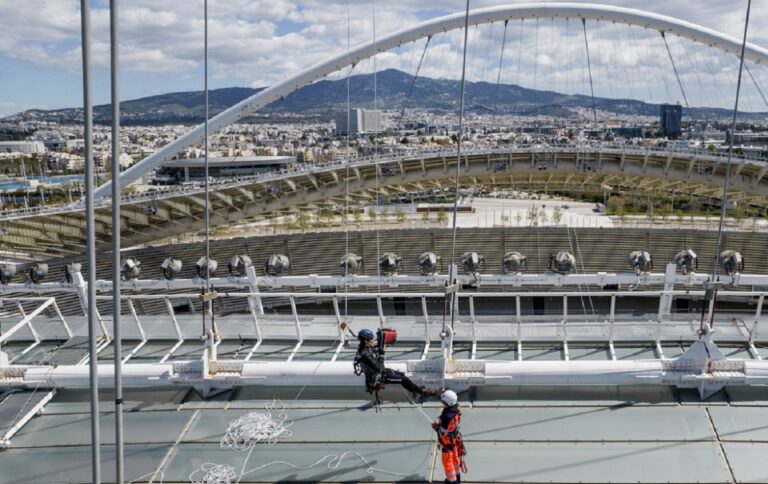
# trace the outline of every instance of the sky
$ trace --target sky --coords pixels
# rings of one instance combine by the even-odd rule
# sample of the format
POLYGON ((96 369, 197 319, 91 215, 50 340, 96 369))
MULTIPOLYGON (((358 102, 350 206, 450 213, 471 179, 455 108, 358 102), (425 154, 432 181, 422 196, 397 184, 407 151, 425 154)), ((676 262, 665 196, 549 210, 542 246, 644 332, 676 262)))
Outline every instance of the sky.
MULTIPOLYGON (((591 62, 588 66, 581 22, 571 19, 531 19, 470 27, 468 74, 470 80, 519 84, 531 88, 589 94, 589 67, 593 74, 595 95, 605 97, 627 97, 649 101, 685 102, 686 97, 690 105, 732 106, 738 62, 737 58, 674 36, 668 36, 671 59, 658 32, 607 23, 587 22, 591 62), (672 69, 672 61, 681 76, 682 91, 672 69)), ((238 86, 260 87, 272 85, 315 63, 346 51, 348 35, 351 47, 374 39, 374 24, 376 37, 447 14, 462 11, 466 4, 461 0, 372 0, 209 0, 209 83, 211 88, 238 86)), ((0 117, 31 108, 49 109, 82 105, 79 0, 0 0, 0 117)), ((129 99, 162 93, 203 89, 203 0, 120 0, 121 99, 129 99)), ((463 32, 456 31, 434 36, 425 52, 425 41, 417 41, 356 66, 354 74, 393 67, 414 74, 424 53, 420 75, 441 78, 459 78, 463 32)), ((616 0, 610 4, 672 16, 741 38, 747 0, 616 0)), ((109 0, 92 0, 94 99, 97 104, 109 102, 109 0)), ((768 110, 763 94, 768 93, 768 70, 752 63, 745 82, 743 106, 749 110, 768 110)), ((768 46, 768 32, 759 27, 768 23, 768 4, 754 2, 749 42, 768 46)), ((523 2, 473 0, 472 9, 523 2)), ((343 78, 344 71, 331 77, 343 78)))

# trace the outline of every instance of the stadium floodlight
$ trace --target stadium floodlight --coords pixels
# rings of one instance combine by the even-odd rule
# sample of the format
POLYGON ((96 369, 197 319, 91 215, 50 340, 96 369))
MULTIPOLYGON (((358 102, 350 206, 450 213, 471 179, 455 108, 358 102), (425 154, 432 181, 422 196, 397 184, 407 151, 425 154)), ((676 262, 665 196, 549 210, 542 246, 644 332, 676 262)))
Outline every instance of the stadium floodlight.
POLYGON ((137 259, 133 258, 129 258, 122 262, 121 272, 122 280, 133 280, 138 278, 141 272, 140 268, 141 264, 137 259))
POLYGON ((677 267, 681 270, 683 274, 687 274, 694 271, 698 269, 698 258, 696 253, 692 249, 688 249, 680 252, 675 256, 675 263, 677 267))
POLYGON ((31 281, 36 284, 40 284, 48 274, 48 264, 42 263, 36 263, 29 269, 28 274, 31 281))
POLYGON ((245 274, 246 268, 253 265, 250 257, 246 255, 234 255, 230 260, 227 266, 228 274, 235 276, 244 276, 245 274))
POLYGON ((630 265, 634 269, 637 274, 643 273, 647 273, 652 271, 653 267, 652 257, 648 251, 634 251, 630 253, 628 261, 630 265))
POLYGON ((567 274, 576 267, 576 259, 572 254, 566 251, 562 251, 557 253, 551 253, 547 262, 547 270, 563 274, 567 274))
POLYGON ((479 273, 482 266, 483 270, 485 266, 484 257, 477 252, 471 251, 463 254, 460 260, 461 265, 464 270, 468 273, 473 274, 479 273))
POLYGON ((424 276, 436 274, 438 271, 438 264, 442 261, 441 257, 432 252, 423 252, 419 257, 418 262, 420 269, 421 275, 425 275, 424 276))
POLYGON ((70 284, 74 282, 74 274, 82 272, 82 263, 70 263, 65 266, 65 278, 66 282, 70 284))
POLYGON ((341 276, 355 275, 361 270, 363 261, 363 257, 352 253, 348 253, 342 257, 339 264, 340 268, 341 276))
POLYGON ((727 275, 731 275, 735 273, 743 272, 745 265, 745 260, 740 252, 733 250, 727 250, 720 253, 719 258, 719 263, 727 275))
POLYGON ((519 273, 527 269, 527 257, 516 251, 512 251, 504 254, 502 261, 503 274, 519 273))
POLYGON ((196 266, 196 270, 197 276, 201 278, 206 279, 213 276, 218 266, 217 261, 212 259, 208 259, 204 256, 197 261, 196 266))
POLYGON ((396 253, 392 252, 383 253, 379 259, 379 265, 380 273, 384 275, 395 275, 399 272, 402 259, 396 253))
POLYGON ((181 272, 182 266, 182 261, 177 259, 171 258, 169 257, 164 260, 160 267, 162 271, 164 278, 168 280, 172 280, 177 274, 181 272))
POLYGON ((286 255, 280 254, 273 254, 264 262, 264 273, 270 276, 280 276, 286 274, 290 267, 290 260, 286 255))
POLYGON ((9 283, 13 277, 17 272, 17 266, 13 263, 8 262, 0 264, 0 283, 4 284, 4 285, 9 283))

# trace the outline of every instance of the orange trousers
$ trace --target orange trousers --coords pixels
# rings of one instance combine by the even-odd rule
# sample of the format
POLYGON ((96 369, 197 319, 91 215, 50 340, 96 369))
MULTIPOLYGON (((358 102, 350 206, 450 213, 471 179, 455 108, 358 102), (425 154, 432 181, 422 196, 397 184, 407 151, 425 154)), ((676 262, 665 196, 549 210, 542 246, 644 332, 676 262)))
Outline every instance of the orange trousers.
POLYGON ((454 444, 450 449, 443 447, 442 452, 442 463, 447 481, 456 481, 458 475, 461 471, 461 466, 457 448, 454 444))

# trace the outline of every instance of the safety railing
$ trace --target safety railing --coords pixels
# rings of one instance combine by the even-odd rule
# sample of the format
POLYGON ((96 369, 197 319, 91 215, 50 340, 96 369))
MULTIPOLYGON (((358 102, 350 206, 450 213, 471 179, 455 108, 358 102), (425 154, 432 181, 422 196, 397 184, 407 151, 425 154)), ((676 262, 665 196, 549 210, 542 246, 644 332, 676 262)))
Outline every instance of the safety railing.
POLYGON ((11 358, 10 363, 13 363, 27 354, 42 343, 43 340, 33 323, 36 318, 40 320, 47 319, 43 314, 49 308, 55 313, 54 320, 58 320, 66 333, 67 339, 73 337, 73 332, 60 310, 56 302, 55 297, 24 297, 6 300, 4 299, 0 300, 0 304, 10 302, 16 306, 18 314, 21 318, 18 322, 5 331, 0 331, 0 349, 2 344, 6 343, 21 330, 25 328, 29 331, 32 340, 31 344, 16 354, 11 358), (31 302, 37 304, 37 307, 27 314, 22 303, 31 302))
MULTIPOLYGON (((418 345, 423 360, 440 337, 443 321, 455 328, 457 345, 469 345, 470 358, 476 358, 479 345, 516 344, 519 359, 528 345, 556 345, 566 360, 570 359, 573 345, 600 345, 616 358, 616 345, 652 345, 658 358, 664 358, 664 345, 697 341, 701 315, 696 312, 679 313, 673 310, 675 299, 686 298, 704 302, 705 292, 701 290, 593 291, 551 291, 457 292, 455 305, 444 314, 446 294, 442 292, 301 293, 293 292, 219 292, 216 305, 240 301, 241 310, 216 317, 219 334, 216 345, 228 339, 251 340, 253 345, 243 354, 246 361, 257 357, 259 349, 265 341, 294 341, 286 359, 290 362, 307 343, 336 341, 332 359, 338 357, 348 338, 343 327, 392 327, 399 331, 404 345, 418 345), (620 303, 625 298, 632 298, 632 308, 620 303), (243 328, 244 321, 251 325, 250 331, 243 328), (540 306, 545 300, 549 310, 540 306)), ((199 327, 201 315, 196 312, 179 314, 173 303, 180 300, 186 304, 199 298, 199 293, 121 295, 132 318, 124 318, 124 324, 136 324, 137 334, 124 339, 136 342, 123 359, 126 363, 153 339, 167 341, 169 333, 175 335, 175 341, 161 358, 161 363, 174 358, 177 351, 199 327), (135 307, 138 301, 158 301, 166 307, 165 314, 139 315, 135 307)), ((762 359, 756 344, 768 341, 762 309, 767 291, 750 291, 722 290, 717 294, 732 306, 736 300, 743 304, 739 311, 728 310, 714 316, 719 342, 742 345, 757 359, 762 359)), ((53 298, 38 298, 44 303, 4 334, 0 342, 6 342, 24 326, 32 327, 30 321, 56 302, 53 298)), ((33 331, 32 344, 36 346, 43 340, 33 331)), ((18 334, 14 342, 30 340, 18 334)), ((60 318, 70 336, 72 332, 64 320, 60 318)), ((111 296, 102 295, 98 300, 109 300, 111 296)))

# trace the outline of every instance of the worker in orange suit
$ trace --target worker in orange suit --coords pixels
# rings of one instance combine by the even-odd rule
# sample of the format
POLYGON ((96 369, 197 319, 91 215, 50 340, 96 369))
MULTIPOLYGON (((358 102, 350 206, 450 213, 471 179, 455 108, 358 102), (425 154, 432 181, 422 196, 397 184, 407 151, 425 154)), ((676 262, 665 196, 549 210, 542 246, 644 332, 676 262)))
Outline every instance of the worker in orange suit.
POLYGON ((433 428, 437 431, 439 443, 441 450, 441 458, 446 478, 445 484, 461 484, 461 471, 466 472, 466 466, 464 462, 465 449, 459 427, 461 414, 456 393, 451 390, 445 390, 440 397, 444 407, 438 420, 433 423, 433 428))

